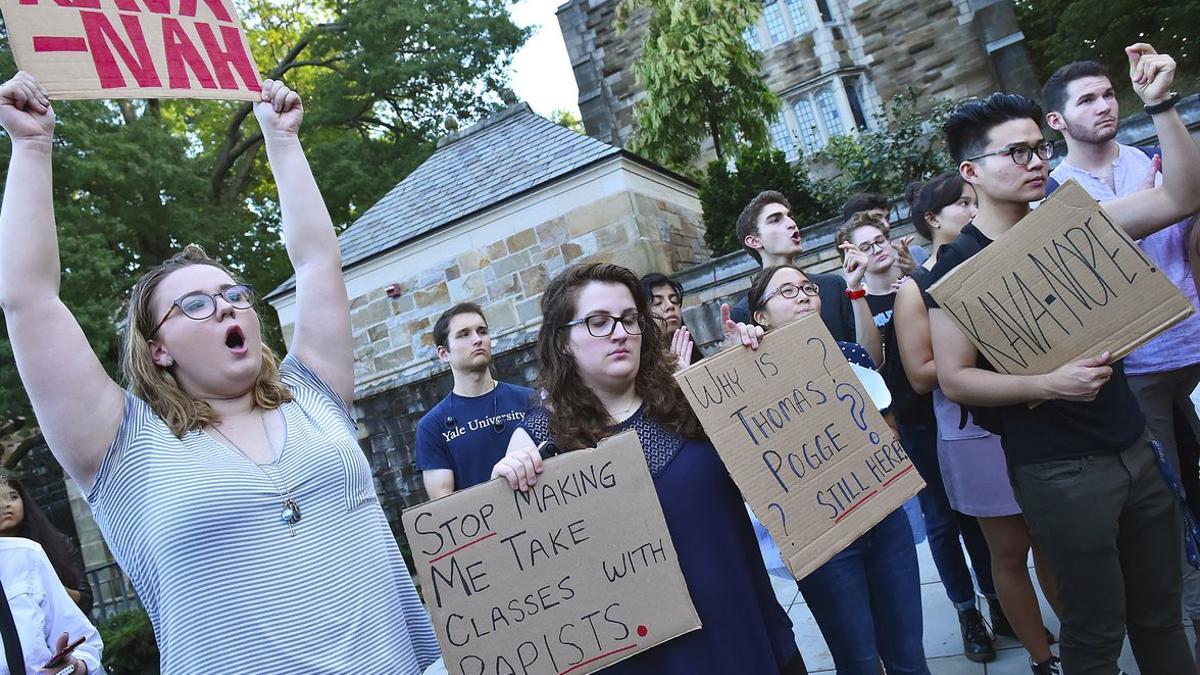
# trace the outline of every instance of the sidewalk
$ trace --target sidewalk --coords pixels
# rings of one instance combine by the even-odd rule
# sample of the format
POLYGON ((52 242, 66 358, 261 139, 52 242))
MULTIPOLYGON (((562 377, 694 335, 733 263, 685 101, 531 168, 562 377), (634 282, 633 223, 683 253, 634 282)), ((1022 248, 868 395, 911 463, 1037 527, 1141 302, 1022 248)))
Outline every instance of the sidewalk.
MULTIPOLYGON (((1030 673, 1027 653, 1015 639, 998 638, 996 660, 986 664, 973 663, 964 657, 956 612, 946 596, 933 563, 927 541, 922 540, 918 547, 924 616, 924 645, 930 671, 934 675, 1026 675, 1030 673)), ((799 647, 810 673, 834 673, 833 663, 821 634, 794 581, 771 576, 778 600, 791 617, 799 647)), ((1118 665, 1129 675, 1140 675, 1127 641, 1118 665)), ((1047 628, 1058 636, 1059 623, 1038 591, 1047 628)), ((1193 630, 1188 628, 1189 640, 1195 641, 1193 630)))

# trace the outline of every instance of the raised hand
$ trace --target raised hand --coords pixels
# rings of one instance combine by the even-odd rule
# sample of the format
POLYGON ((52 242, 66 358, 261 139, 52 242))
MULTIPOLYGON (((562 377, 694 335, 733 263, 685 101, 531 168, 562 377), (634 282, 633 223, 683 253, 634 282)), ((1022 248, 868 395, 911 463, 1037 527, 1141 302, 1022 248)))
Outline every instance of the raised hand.
POLYGON ((727 345, 740 344, 753 350, 757 349, 764 334, 763 327, 734 322, 731 318, 731 311, 728 303, 722 303, 721 308, 721 322, 727 345))
POLYGON ((1161 102, 1169 97, 1175 74, 1176 64, 1173 58, 1164 54, 1158 54, 1151 45, 1144 43, 1137 43, 1124 48, 1130 63, 1130 76, 1134 90, 1147 106, 1161 102))
POLYGON ((50 140, 53 136, 55 118, 48 95, 31 75, 19 71, 14 77, 0 86, 0 123, 12 140, 50 140))
POLYGON ((675 330, 672 339, 670 350, 676 356, 677 362, 677 370, 681 370, 691 365, 692 351, 694 343, 686 326, 682 326, 675 330))
POLYGON ((898 239, 896 243, 897 259, 896 263, 904 276, 910 273, 918 266, 910 251, 910 244, 913 239, 912 235, 898 239))
POLYGON ((839 246, 843 252, 843 268, 845 273, 848 289, 855 290, 861 288, 868 264, 868 255, 857 248, 849 242, 844 242, 839 246))
POLYGON ((1139 187, 1139 190, 1145 190, 1155 188, 1157 176, 1161 169, 1162 160, 1161 155, 1155 154, 1152 159, 1152 166, 1150 170, 1139 187))
POLYGON ((303 107, 299 95, 288 87, 280 80, 263 80, 260 101, 254 104, 254 112, 265 138, 295 137, 298 133, 303 117, 303 107))

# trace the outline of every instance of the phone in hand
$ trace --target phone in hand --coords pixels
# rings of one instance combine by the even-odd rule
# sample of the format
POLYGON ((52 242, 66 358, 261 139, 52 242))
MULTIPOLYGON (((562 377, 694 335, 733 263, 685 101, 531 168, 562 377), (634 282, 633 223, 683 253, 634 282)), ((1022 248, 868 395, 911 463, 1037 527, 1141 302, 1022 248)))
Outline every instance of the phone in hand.
POLYGON ((42 667, 43 670, 53 668, 57 668, 65 664, 67 656, 86 641, 86 636, 82 636, 68 644, 58 652, 47 662, 42 667))

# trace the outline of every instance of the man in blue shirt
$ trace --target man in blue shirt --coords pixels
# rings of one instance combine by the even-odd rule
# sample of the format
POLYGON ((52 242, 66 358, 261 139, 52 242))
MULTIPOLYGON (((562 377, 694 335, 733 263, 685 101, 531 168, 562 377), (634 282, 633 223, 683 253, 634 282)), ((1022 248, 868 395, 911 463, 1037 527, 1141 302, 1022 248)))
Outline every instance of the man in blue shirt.
POLYGON ((492 344, 487 322, 480 307, 473 303, 461 303, 445 311, 434 324, 434 338, 439 359, 450 366, 454 384, 452 391, 419 420, 416 435, 416 467, 421 470, 426 491, 432 500, 488 480, 493 467, 505 454, 510 437, 535 399, 533 389, 496 381, 491 374, 492 344))

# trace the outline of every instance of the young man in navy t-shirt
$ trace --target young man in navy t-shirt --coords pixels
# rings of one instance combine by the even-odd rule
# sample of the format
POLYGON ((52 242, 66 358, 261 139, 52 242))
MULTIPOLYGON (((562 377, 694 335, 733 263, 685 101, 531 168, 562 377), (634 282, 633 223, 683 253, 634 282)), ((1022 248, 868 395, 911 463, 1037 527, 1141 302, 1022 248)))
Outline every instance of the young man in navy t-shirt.
MULTIPOLYGON (((1121 362, 1109 363, 1108 352, 1081 359, 1042 375, 1010 375, 997 373, 938 305, 927 298, 937 376, 945 396, 984 414, 1001 438, 1014 491, 1037 551, 1051 567, 1061 608, 1061 652, 1063 672, 1084 675, 1113 673, 1127 632, 1142 673, 1182 673, 1195 671, 1181 620, 1181 513, 1156 465, 1144 417, 1128 385, 1121 362)), ((975 187, 979 202, 978 214, 954 242, 943 247, 928 280, 929 286, 998 238, 1005 237, 1044 193, 1053 146, 1043 138, 1039 106, 1022 95, 1000 93, 961 106, 945 122, 948 149, 964 179, 975 187)), ((1163 185, 1104 203, 1107 214, 1133 238, 1141 238, 1200 208, 1199 152, 1173 105, 1174 61, 1143 43, 1127 47, 1134 89, 1145 103, 1162 145, 1163 185)), ((1055 663, 1032 664, 1035 674, 1060 673, 1055 663)))
POLYGON ((491 374, 492 344, 487 322, 480 307, 473 303, 461 303, 443 313, 434 325, 434 338, 439 359, 450 366, 454 382, 453 390, 418 421, 416 439, 416 467, 421 470, 425 488, 430 498, 435 499, 488 480, 493 467, 505 454, 510 437, 534 401, 535 393, 532 389, 496 381, 491 374))

